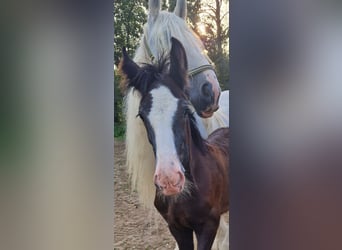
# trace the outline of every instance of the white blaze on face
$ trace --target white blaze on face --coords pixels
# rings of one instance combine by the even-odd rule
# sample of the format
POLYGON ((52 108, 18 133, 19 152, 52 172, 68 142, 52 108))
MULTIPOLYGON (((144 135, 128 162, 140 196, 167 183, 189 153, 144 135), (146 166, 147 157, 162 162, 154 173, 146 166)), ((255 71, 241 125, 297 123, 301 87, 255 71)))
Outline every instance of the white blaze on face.
POLYGON ((148 119, 153 129, 155 136, 156 160, 156 167, 154 180, 156 185, 162 188, 165 195, 169 195, 179 193, 183 189, 185 177, 182 171, 183 167, 178 157, 176 148, 174 135, 172 127, 173 125, 173 119, 176 113, 178 105, 178 99, 173 96, 169 89, 163 86, 151 91, 152 100, 152 104, 148 119))
POLYGON ((155 134, 156 152, 157 161, 165 156, 178 155, 175 147, 173 129, 172 131, 173 122, 173 118, 177 110, 178 103, 178 99, 174 97, 168 88, 162 86, 151 91, 152 100, 152 104, 148 119, 153 129, 155 134))

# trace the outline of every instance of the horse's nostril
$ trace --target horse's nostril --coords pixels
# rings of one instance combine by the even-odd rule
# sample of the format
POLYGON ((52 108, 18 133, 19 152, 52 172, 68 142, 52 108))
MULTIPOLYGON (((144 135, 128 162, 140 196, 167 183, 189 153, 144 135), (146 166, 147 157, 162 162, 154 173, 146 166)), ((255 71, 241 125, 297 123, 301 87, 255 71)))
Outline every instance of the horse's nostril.
POLYGON ((211 96, 213 93, 212 89, 211 84, 207 82, 208 83, 204 83, 201 88, 201 91, 202 95, 207 96, 211 96))
POLYGON ((156 173, 154 176, 154 183, 157 188, 159 188, 160 187, 157 180, 158 180, 158 176, 156 173))
POLYGON ((177 184, 173 186, 182 186, 182 185, 184 181, 184 176, 182 172, 178 172, 179 178, 178 182, 176 183, 177 184))

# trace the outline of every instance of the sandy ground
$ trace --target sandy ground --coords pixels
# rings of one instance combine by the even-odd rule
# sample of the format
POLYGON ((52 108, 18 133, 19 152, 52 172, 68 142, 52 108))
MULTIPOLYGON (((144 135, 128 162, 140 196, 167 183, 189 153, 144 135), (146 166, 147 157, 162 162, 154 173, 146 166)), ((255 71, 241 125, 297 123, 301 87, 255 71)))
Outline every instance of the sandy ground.
POLYGON ((125 168, 124 149, 124 141, 114 140, 114 151, 115 155, 114 162, 114 241, 114 250, 134 249, 149 250, 156 249, 160 250, 169 249, 174 249, 175 245, 175 241, 168 230, 166 223, 159 214, 153 213, 151 216, 151 212, 142 207, 139 203, 135 192, 131 192, 128 176, 125 168))

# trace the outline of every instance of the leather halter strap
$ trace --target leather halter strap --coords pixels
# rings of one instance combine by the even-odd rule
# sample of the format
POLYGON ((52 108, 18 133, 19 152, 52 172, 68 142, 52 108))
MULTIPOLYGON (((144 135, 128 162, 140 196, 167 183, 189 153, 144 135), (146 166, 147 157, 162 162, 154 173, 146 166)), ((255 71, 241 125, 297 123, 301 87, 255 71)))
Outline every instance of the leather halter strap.
POLYGON ((206 70, 211 70, 215 71, 214 67, 210 64, 206 64, 208 65, 202 65, 198 67, 188 71, 189 76, 192 77, 206 70))
MULTIPOLYGON (((188 75, 191 77, 193 77, 198 74, 206 70, 213 70, 215 73, 215 69, 212 62, 208 56, 204 54, 209 63, 209 64, 202 65, 193 69, 189 70, 188 71, 188 75)), ((148 44, 147 40, 146 35, 144 35, 143 40, 145 47, 147 51, 149 58, 150 56, 151 62, 153 62, 155 58, 148 44)))

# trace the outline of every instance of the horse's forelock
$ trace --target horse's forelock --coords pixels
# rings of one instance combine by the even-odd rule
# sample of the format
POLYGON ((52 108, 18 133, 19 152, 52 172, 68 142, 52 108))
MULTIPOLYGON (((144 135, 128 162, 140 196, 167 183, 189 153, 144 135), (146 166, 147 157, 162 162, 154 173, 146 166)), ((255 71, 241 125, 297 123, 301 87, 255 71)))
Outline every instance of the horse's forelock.
POLYGON ((148 92, 149 88, 153 86, 152 84, 157 81, 161 79, 163 74, 165 74, 168 66, 167 58, 165 57, 161 57, 156 64, 143 64, 143 65, 140 69, 135 78, 131 80, 131 84, 130 85, 134 87, 143 95, 144 95, 148 92))

